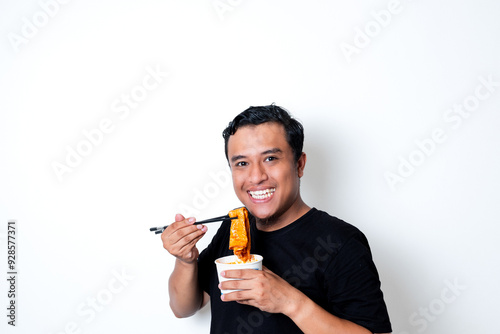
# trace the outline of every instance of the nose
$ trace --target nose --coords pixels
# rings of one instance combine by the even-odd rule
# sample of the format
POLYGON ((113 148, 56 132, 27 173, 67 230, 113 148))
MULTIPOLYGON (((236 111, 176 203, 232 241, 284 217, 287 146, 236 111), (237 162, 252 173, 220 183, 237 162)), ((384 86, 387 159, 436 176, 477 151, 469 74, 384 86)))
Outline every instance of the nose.
POLYGON ((267 180, 268 178, 267 172, 262 164, 253 164, 250 169, 249 172, 249 179, 250 183, 255 184, 259 184, 267 180))

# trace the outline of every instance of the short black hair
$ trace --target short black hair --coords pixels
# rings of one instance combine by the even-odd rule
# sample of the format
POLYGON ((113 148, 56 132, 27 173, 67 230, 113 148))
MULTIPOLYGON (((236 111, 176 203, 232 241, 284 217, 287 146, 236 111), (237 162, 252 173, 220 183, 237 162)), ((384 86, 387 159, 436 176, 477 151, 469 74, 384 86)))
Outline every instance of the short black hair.
POLYGON ((304 136, 304 130, 302 124, 297 120, 292 117, 288 111, 281 107, 280 107, 273 104, 265 106, 252 106, 242 112, 233 119, 224 130, 222 134, 225 141, 225 154, 228 161, 228 145, 229 137, 235 134, 239 127, 250 125, 257 125, 269 122, 274 122, 283 125, 286 135, 286 139, 294 154, 295 162, 297 162, 301 156, 303 148, 304 136))

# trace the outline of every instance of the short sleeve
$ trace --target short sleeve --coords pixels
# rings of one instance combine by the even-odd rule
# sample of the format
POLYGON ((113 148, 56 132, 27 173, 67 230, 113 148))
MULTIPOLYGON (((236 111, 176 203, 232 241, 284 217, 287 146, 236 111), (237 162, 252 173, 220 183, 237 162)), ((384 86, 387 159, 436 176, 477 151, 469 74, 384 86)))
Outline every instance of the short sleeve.
POLYGON ((368 242, 363 234, 359 233, 350 239, 344 244, 328 267, 325 273, 325 287, 331 312, 339 317, 353 322, 368 329, 373 333, 387 333, 392 332, 391 326, 387 310, 380 287, 380 282, 377 270, 373 262, 371 253, 368 242))

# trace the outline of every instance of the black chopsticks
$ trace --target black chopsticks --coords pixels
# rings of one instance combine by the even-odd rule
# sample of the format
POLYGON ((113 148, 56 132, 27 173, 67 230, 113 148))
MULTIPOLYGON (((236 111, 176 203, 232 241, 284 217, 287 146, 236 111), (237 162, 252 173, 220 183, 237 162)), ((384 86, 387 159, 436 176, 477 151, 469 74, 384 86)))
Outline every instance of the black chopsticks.
MULTIPOLYGON (((194 225, 204 224, 209 223, 216 222, 220 221, 227 220, 237 219, 237 217, 230 217, 227 215, 223 215, 225 216, 221 216, 205 220, 201 221, 198 221, 193 224, 194 225)), ((157 227, 151 227, 150 230, 155 232, 155 234, 159 234, 163 232, 169 225, 165 225, 167 226, 157 227)))

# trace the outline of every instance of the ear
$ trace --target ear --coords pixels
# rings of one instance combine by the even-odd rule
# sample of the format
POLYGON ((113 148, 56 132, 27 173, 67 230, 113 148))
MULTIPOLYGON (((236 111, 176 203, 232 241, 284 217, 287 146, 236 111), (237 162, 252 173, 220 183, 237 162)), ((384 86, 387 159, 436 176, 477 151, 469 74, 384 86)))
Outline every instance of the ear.
POLYGON ((303 176, 307 158, 305 153, 303 152, 302 152, 300 157, 298 161, 297 162, 297 169, 298 177, 300 178, 303 176))

